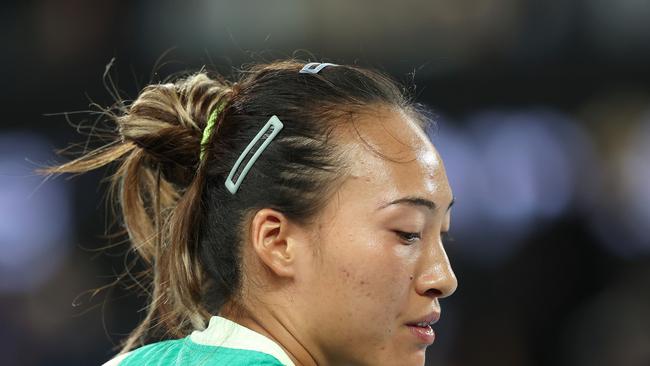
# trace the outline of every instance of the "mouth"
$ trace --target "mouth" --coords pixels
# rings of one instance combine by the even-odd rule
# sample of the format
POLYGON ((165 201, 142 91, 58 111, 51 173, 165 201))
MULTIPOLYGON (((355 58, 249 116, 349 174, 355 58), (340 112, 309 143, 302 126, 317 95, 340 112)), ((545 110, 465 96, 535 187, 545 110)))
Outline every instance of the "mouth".
POLYGON ((412 322, 406 324, 411 332, 419 342, 429 345, 435 342, 435 333, 432 328, 432 325, 439 321, 440 317, 440 312, 433 312, 412 322))

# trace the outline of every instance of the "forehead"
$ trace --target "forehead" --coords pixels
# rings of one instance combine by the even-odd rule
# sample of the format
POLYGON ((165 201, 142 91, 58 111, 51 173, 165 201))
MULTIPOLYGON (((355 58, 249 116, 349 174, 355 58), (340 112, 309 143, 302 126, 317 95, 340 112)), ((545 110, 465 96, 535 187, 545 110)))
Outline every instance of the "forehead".
POLYGON ((362 189, 361 195, 371 195, 377 201, 385 201, 408 195, 416 195, 430 199, 441 205, 447 205, 451 199, 452 195, 443 163, 437 151, 427 136, 411 117, 399 110, 383 108, 360 115, 355 119, 352 133, 347 134, 344 144, 349 152, 350 162, 350 179, 362 189))

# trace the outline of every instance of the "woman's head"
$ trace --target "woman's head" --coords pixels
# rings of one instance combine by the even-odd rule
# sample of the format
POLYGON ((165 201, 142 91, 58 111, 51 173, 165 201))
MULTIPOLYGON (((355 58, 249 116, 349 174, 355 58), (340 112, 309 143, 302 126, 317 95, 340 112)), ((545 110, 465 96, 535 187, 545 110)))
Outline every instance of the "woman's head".
POLYGON ((380 107, 358 115, 355 120, 356 128, 341 134, 337 141, 349 166, 346 176, 310 226, 297 225, 280 213, 268 209, 258 210, 252 219, 246 264, 259 263, 256 267, 264 269, 261 283, 270 284, 257 303, 267 307, 265 314, 252 315, 258 323, 261 317, 276 319, 299 340, 319 364, 348 365, 423 365, 428 342, 414 335, 413 325, 430 317, 437 318, 441 311, 438 299, 451 295, 455 290, 457 283, 444 249, 441 236, 450 229, 450 209, 454 199, 440 157, 420 127, 409 115, 395 107, 380 107))
POLYGON ((133 103, 112 116, 118 124, 119 138, 110 144, 49 172, 84 172, 117 160, 120 164, 113 180, 119 193, 123 221, 135 249, 151 267, 151 302, 147 317, 125 345, 125 350, 161 330, 168 336, 180 336, 203 325, 210 315, 226 311, 234 317, 253 318, 264 313, 292 328, 319 361, 380 364, 408 358, 417 364, 425 349, 405 325, 438 310, 437 298, 453 293, 456 283, 440 241, 440 232, 448 231, 451 193, 441 161, 424 133, 427 117, 392 80, 375 71, 353 66, 331 66, 314 73, 299 73, 305 63, 289 60, 247 67, 234 82, 201 71, 169 83, 148 85, 133 103), (285 125, 254 163, 234 195, 223 184, 237 159, 272 114, 285 125), (205 158, 200 160, 201 140, 208 116, 218 105, 221 110, 205 147, 205 158))

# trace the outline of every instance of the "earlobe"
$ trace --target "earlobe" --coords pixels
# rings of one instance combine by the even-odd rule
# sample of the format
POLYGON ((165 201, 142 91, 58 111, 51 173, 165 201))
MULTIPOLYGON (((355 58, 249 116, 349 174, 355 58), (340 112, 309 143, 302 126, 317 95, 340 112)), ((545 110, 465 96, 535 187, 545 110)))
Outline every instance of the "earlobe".
POLYGON ((254 216, 251 223, 251 239, 253 250, 259 259, 270 271, 278 276, 285 277, 291 277, 294 273, 295 250, 289 236, 291 224, 283 214, 273 209, 264 208, 258 211, 254 216))

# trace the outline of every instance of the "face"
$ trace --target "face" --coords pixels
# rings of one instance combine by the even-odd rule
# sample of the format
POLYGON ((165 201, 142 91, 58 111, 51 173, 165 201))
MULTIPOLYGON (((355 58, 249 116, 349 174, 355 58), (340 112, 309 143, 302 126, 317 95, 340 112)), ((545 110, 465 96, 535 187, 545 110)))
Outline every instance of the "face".
POLYGON ((384 157, 372 152, 353 132, 345 142, 351 161, 351 175, 334 195, 319 218, 316 238, 319 252, 302 271, 302 290, 306 300, 304 324, 318 353, 332 365, 424 365, 425 351, 430 342, 415 335, 413 327, 408 325, 441 310, 438 299, 451 295, 456 290, 457 282, 444 249, 441 235, 450 229, 450 207, 453 197, 441 159, 427 137, 411 119, 400 112, 387 110, 359 118, 357 127, 363 139, 384 157))

